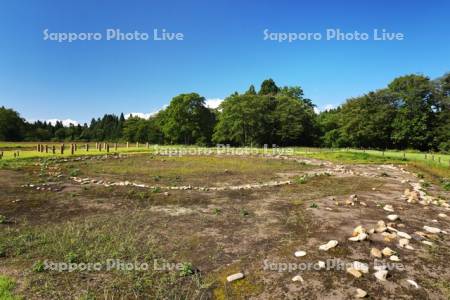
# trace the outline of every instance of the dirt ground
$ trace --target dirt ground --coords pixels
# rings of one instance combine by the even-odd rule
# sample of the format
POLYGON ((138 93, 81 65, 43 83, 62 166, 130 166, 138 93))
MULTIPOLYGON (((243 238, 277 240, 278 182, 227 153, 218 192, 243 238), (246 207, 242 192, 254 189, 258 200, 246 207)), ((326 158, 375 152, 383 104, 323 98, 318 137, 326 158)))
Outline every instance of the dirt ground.
POLYGON ((0 170, 0 214, 6 218, 0 225, 0 271, 17 282, 16 293, 30 299, 353 299, 357 288, 366 291, 368 299, 450 299, 450 237, 449 192, 442 190, 428 174, 418 174, 406 165, 341 165, 325 161, 295 157, 167 157, 138 155, 38 161, 30 165, 0 170), (55 271, 43 268, 43 261, 74 263, 104 262, 109 259, 119 259, 125 262, 147 262, 150 266, 148 270, 55 271), (372 247, 381 250, 386 247, 395 251, 400 261, 394 263, 386 256, 382 260, 389 264, 386 282, 374 277, 374 259, 371 255, 372 247), (344 264, 356 261, 369 264, 369 271, 358 278, 335 266, 319 269, 311 266, 319 262, 344 264), (349 241, 354 229, 361 225, 369 235, 359 242, 349 241), (400 238, 396 231, 407 232, 410 249, 398 246, 400 238), (318 247, 331 240, 338 240, 338 246, 322 252, 318 247), (382 232, 371 233, 381 219, 389 228, 382 232), (228 282, 226 277, 238 272, 244 273, 244 279, 228 282), (406 189, 419 195, 418 201, 407 202, 406 189), (440 233, 427 233, 424 226, 442 229, 440 233), (387 215, 399 215, 396 221, 387 220, 387 215), (306 255, 297 257, 293 254, 297 251, 305 251, 306 255), (393 212, 385 211, 385 205, 392 205, 393 212), (292 281, 299 274, 302 280, 292 281), (416 287, 407 280, 417 283, 416 287))

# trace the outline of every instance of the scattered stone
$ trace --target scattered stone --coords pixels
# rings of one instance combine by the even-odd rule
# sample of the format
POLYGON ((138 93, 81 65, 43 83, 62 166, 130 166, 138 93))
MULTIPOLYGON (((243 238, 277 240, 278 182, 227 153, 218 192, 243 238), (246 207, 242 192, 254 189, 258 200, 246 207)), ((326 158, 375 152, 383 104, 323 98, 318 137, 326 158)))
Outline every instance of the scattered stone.
POLYGON ((355 297, 358 298, 363 298, 367 296, 367 292, 359 288, 357 288, 356 291, 355 297))
POLYGON ((405 245, 406 247, 409 243, 409 240, 407 239, 403 239, 405 238, 401 239, 400 238, 398 246, 401 248, 405 248, 405 245))
POLYGON ((434 234, 440 233, 442 232, 441 229, 434 227, 427 226, 423 226, 423 229, 428 232, 434 234))
POLYGON ((434 244, 432 242, 425 240, 423 240, 422 243, 429 246, 433 246, 434 244))
POLYGON ((393 255, 389 257, 390 260, 396 262, 400 261, 399 257, 395 255, 393 255))
POLYGON ((386 231, 387 229, 385 222, 382 220, 381 220, 377 222, 377 225, 375 229, 376 232, 379 233, 386 231))
POLYGON ((378 258, 382 258, 382 253, 379 249, 375 248, 372 248, 370 252, 371 256, 378 258))
POLYGON ((406 281, 417 289, 419 288, 419 286, 414 280, 408 279, 406 281))
POLYGON ((354 261, 352 264, 352 268, 363 273, 367 273, 366 274, 369 272, 369 268, 368 264, 357 261, 354 261))
POLYGON ((387 232, 383 232, 382 234, 385 238, 386 239, 392 240, 396 238, 397 236, 398 235, 394 232, 391 233, 387 232))
POLYGON ((384 210, 390 212, 394 212, 394 209, 392 205, 385 205, 383 208, 384 210))
POLYGON ((238 280, 244 278, 244 274, 240 272, 241 273, 238 273, 228 276, 227 279, 228 282, 232 282, 236 280, 238 280))
POLYGON ((362 275, 362 273, 356 269, 352 267, 349 267, 349 269, 348 267, 346 271, 348 271, 346 272, 352 275, 356 278, 360 278, 362 275))
POLYGON ((386 281, 387 275, 388 275, 388 271, 384 270, 380 270, 376 272, 375 271, 374 275, 378 280, 382 281, 386 281))
POLYGON ((396 252, 389 248, 390 247, 386 247, 381 251, 384 256, 388 257, 394 255, 396 252))
POLYGON ((401 231, 397 231, 397 235, 402 238, 408 239, 408 240, 412 238, 409 234, 406 233, 401 231))
POLYGON ((368 234, 364 233, 366 232, 361 232, 359 235, 349 238, 349 241, 356 241, 354 242, 366 240, 368 238, 368 234))
POLYGON ((301 281, 299 282, 304 283, 304 279, 301 277, 303 276, 297 275, 293 277, 292 280, 292 281, 296 282, 301 281))
POLYGON ((304 251, 297 251, 294 253, 295 257, 302 257, 306 255, 306 252, 304 251))
POLYGON ((394 214, 390 214, 392 215, 388 215, 387 218, 391 221, 395 221, 399 219, 399 216, 394 214))
POLYGON ((319 250, 326 251, 327 251, 332 248, 336 247, 338 245, 338 241, 336 240, 331 240, 326 244, 322 244, 324 245, 319 246, 319 250))
POLYGON ((354 237, 360 235, 361 233, 365 233, 367 231, 360 225, 358 226, 353 230, 352 235, 354 237))

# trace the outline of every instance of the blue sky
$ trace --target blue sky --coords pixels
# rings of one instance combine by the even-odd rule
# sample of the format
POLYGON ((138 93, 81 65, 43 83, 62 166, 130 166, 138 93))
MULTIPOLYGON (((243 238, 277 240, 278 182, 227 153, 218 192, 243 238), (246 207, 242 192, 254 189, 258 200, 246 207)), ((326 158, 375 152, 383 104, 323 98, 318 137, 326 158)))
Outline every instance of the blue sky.
POLYGON ((338 105, 350 97, 386 86, 394 77, 410 73, 419 73, 435 78, 450 70, 450 40, 449 1, 299 1, 268 1, 262 0, 234 1, 228 0, 210 1, 103 1, 81 0, 64 1, 0 0, 0 104, 17 110, 28 120, 72 119, 84 122, 107 113, 152 112, 168 104, 173 96, 186 92, 197 92, 208 99, 224 98, 235 91, 245 91, 251 83, 258 87, 263 79, 271 77, 280 85, 299 85, 320 109, 328 105, 338 105), (152 33, 155 28, 184 34, 184 41, 80 41, 61 43, 43 40, 43 30, 48 28, 50 32, 104 32, 109 28, 118 28, 123 32, 138 31, 152 33), (339 28, 346 33, 355 31, 372 33, 373 29, 385 29, 391 32, 402 32, 405 36, 404 41, 298 41, 290 43, 264 40, 264 29, 274 32, 323 32, 328 28, 339 28))

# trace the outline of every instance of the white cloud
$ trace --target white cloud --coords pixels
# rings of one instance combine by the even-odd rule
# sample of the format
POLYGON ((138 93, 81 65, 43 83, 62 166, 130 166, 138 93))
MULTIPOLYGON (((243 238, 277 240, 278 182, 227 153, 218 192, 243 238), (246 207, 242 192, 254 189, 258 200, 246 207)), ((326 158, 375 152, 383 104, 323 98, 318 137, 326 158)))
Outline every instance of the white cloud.
POLYGON ((125 118, 127 119, 131 117, 131 116, 136 117, 142 118, 143 119, 147 119, 151 117, 151 116, 155 114, 156 113, 144 113, 132 112, 134 113, 129 113, 125 114, 125 118))
POLYGON ((320 107, 322 108, 314 107, 314 111, 317 115, 318 114, 321 112, 328 111, 335 108, 336 107, 332 104, 325 104, 327 105, 320 107))
POLYGON ((327 111, 335 108, 336 107, 332 104, 327 104, 323 109, 323 111, 327 111))
POLYGON ((218 98, 215 98, 211 99, 207 99, 205 102, 206 107, 213 109, 217 108, 221 103, 222 103, 223 99, 218 98))
POLYGON ((47 120, 47 122, 52 124, 53 125, 55 125, 58 121, 62 122, 63 126, 69 126, 71 124, 76 125, 74 126, 79 125, 79 122, 71 119, 62 119, 64 120, 58 119, 51 119, 47 120))
POLYGON ((134 117, 138 117, 144 119, 148 119, 153 116, 155 115, 162 110, 164 110, 167 106, 168 105, 164 105, 163 107, 153 112, 147 113, 136 112, 128 113, 124 115, 125 119, 128 119, 131 115, 134 117))

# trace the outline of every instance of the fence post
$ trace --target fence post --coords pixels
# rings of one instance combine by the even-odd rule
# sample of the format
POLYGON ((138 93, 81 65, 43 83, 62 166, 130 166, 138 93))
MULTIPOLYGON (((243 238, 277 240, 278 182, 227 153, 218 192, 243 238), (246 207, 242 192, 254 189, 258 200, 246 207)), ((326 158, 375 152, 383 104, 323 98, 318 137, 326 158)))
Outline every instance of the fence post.
POLYGON ((64 150, 65 146, 63 143, 61 146, 60 152, 61 150, 61 154, 64 154, 64 150))
POLYGON ((54 144, 52 147, 52 153, 55 154, 56 152, 56 147, 54 144))

